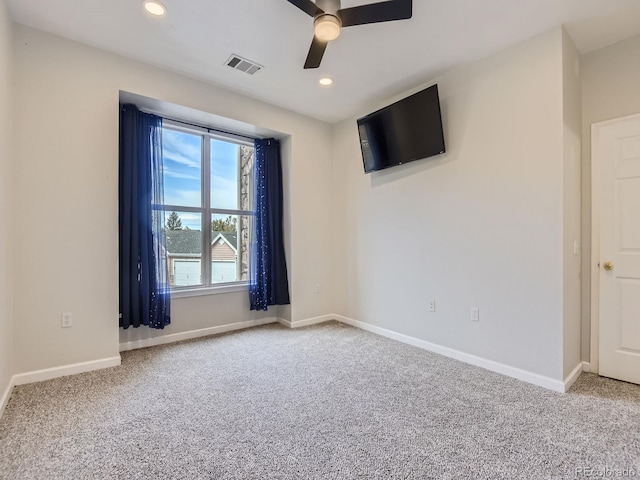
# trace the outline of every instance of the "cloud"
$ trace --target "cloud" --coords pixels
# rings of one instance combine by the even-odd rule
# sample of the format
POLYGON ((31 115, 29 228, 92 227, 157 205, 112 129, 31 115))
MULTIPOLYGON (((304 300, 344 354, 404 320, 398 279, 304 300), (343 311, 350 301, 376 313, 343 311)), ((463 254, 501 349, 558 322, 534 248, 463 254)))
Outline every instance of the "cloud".
POLYGON ((201 206, 201 190, 182 190, 172 189, 168 192, 165 188, 165 194, 164 203, 165 205, 188 206, 193 206, 197 207, 201 206))
POLYGON ((238 201, 238 184, 236 181, 216 175, 212 175, 211 180, 211 190, 212 208, 218 208, 237 209, 239 208, 238 201))
POLYGON ((173 151, 167 148, 163 149, 163 159, 166 161, 172 161, 181 165, 187 166, 187 167, 200 169, 201 165, 200 160, 196 161, 180 152, 173 151))
POLYGON ((192 168, 201 168, 201 151, 202 137, 168 129, 163 129, 163 155, 164 159, 170 161, 192 168))
POLYGON ((186 173, 179 172, 175 171, 169 167, 165 166, 164 165, 163 172, 165 176, 167 176, 175 178, 200 181, 200 176, 198 175, 193 175, 186 173))
POLYGON ((183 228, 188 227, 193 230, 201 230, 202 227, 201 222, 201 218, 200 214, 195 213, 183 212, 178 212, 179 216, 182 221, 183 228))

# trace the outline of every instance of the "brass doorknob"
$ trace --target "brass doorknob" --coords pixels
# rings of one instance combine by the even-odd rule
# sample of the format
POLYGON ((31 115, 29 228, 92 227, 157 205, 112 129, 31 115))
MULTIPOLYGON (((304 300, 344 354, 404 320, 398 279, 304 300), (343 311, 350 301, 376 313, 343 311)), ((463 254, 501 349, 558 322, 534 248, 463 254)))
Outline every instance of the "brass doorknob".
POLYGON ((608 271, 612 271, 614 268, 614 264, 610 261, 608 261, 603 264, 603 268, 608 271))

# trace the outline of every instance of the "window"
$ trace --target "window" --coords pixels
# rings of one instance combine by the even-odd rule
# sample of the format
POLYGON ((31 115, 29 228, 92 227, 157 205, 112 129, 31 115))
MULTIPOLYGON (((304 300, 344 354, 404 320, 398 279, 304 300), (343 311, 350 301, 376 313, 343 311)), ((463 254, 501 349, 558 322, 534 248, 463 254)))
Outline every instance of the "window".
POLYGON ((252 186, 254 159, 254 148, 252 143, 194 127, 186 128, 177 123, 165 120, 163 125, 164 203, 153 207, 165 215, 166 251, 171 291, 181 291, 225 285, 247 283, 249 274, 250 244, 251 223, 254 215, 252 186))

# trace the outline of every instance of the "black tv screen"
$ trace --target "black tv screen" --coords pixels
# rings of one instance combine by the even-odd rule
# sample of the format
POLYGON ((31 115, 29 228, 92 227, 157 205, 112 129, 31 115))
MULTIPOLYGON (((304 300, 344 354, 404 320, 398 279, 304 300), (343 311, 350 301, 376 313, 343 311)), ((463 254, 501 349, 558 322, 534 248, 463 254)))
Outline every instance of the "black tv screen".
POLYGON ((445 146, 437 84, 359 119, 358 126, 365 173, 379 170, 440 154, 445 152, 445 146))

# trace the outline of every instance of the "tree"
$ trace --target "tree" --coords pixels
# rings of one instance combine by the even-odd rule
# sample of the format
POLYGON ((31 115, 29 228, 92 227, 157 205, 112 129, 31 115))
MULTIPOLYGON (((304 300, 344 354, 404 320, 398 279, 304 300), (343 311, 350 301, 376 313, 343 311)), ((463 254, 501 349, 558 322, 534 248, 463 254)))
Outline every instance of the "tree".
POLYGON ((236 217, 229 216, 225 219, 216 219, 211 222, 211 232, 235 232, 237 231, 236 227, 237 221, 236 217))
POLYGON ((175 211, 171 212, 167 219, 166 224, 168 230, 172 231, 181 230, 183 229, 181 220, 177 213, 175 211))

